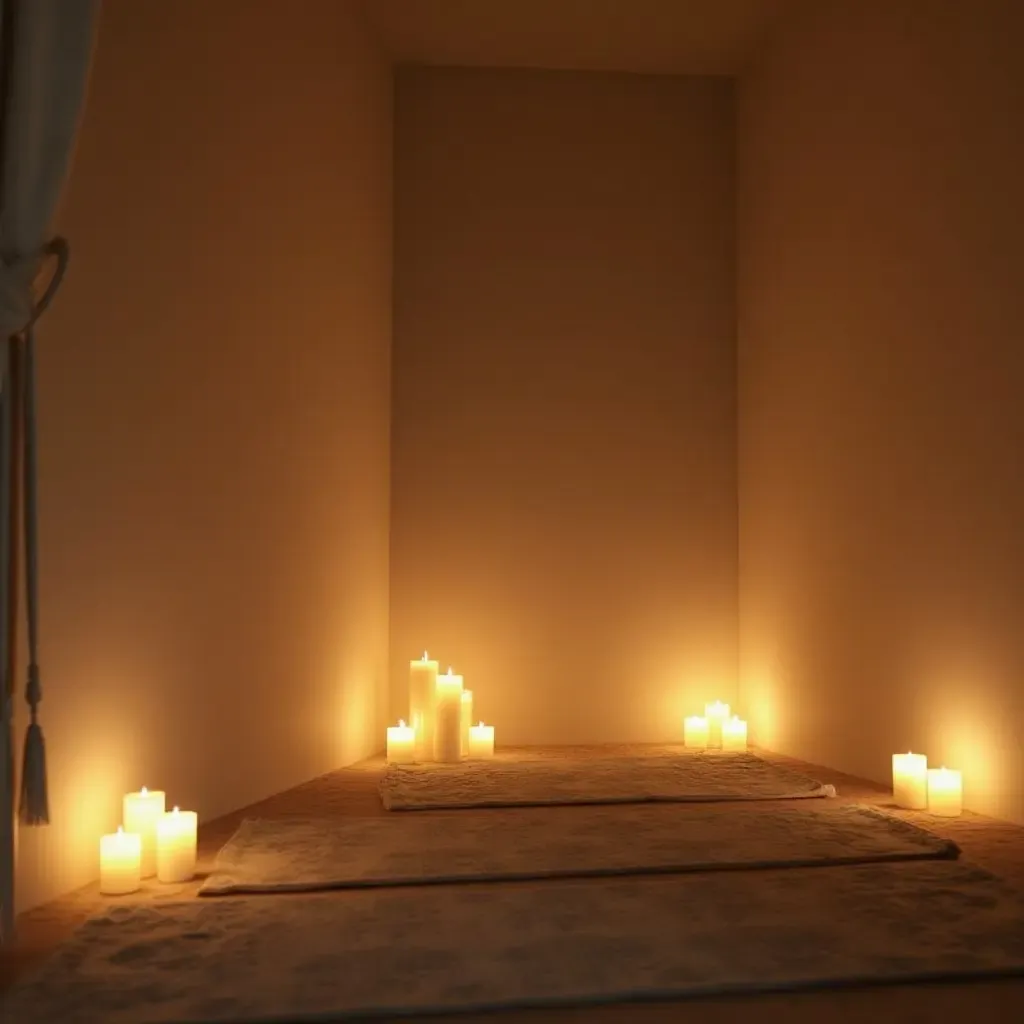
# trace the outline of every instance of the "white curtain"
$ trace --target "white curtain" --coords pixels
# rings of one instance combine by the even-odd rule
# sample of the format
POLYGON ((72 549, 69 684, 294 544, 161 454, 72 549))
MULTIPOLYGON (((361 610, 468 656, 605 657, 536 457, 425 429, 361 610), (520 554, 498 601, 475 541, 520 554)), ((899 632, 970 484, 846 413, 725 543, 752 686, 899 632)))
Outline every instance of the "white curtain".
POLYGON ((0 337, 0 598, 0 670, 3 674, 0 713, 0 940, 9 941, 14 932, 15 812, 24 825, 45 825, 49 821, 43 736, 37 710, 42 696, 38 659, 38 608, 34 324, 54 296, 68 259, 65 240, 50 238, 50 226, 69 168, 93 50, 99 0, 0 0, 0 337), (14 644, 19 602, 18 549, 24 544, 25 607, 28 639, 28 677, 24 693, 31 715, 23 752, 20 797, 16 789, 13 710, 16 689, 14 644), (22 530, 17 530, 20 507, 22 530))

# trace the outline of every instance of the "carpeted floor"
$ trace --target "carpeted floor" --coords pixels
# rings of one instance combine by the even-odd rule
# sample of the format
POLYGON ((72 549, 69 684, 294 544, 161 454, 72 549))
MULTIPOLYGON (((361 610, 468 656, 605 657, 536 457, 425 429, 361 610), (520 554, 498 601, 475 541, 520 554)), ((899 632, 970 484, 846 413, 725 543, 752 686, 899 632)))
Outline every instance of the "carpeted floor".
MULTIPOLYGON (((740 1019, 755 1024, 898 1024, 907 1022, 960 1021, 976 1018, 1005 1021, 1024 1019, 1024 981, 1014 979, 977 981, 971 984, 935 983, 699 997, 684 1001, 663 1000, 644 1003, 515 1010, 502 1013, 441 1014, 431 1024, 634 1024, 733 1024, 740 1019)), ((215 821, 203 823, 200 830, 200 872, 209 872, 217 853, 245 818, 293 820, 327 814, 339 821, 396 818, 381 806, 378 788, 383 771, 382 759, 376 758, 313 780, 215 821)), ((836 804, 864 802, 955 841, 961 848, 964 861, 981 865, 1024 890, 1024 828, 967 812, 958 819, 934 819, 924 812, 893 810, 889 790, 869 782, 761 751, 766 760, 838 788, 836 804)), ((24 977, 90 916, 112 908, 158 908, 169 903, 193 900, 202 878, 180 886, 145 882, 140 893, 114 901, 98 896, 95 883, 21 916, 17 945, 0 950, 0 989, 24 977)), ((548 758, 671 753, 674 747, 620 746, 609 748, 546 748, 542 754, 548 758)), ((246 898, 226 896, 201 903, 222 906, 246 898)), ((505 751, 507 757, 535 758, 538 751, 505 751)), ((388 1024, 407 1024, 408 1018, 398 1015, 380 1019, 388 1024)), ((425 812, 417 817, 443 822, 445 813, 425 812)), ((523 883, 491 883, 494 889, 519 889, 523 883)), ((461 811, 458 815, 488 815, 494 812, 461 811)), ((552 809, 553 819, 574 809, 552 809)))
POLYGON ((322 818, 303 820, 247 819, 218 855, 213 871, 200 888, 201 895, 321 890, 335 888, 674 872, 718 871, 767 867, 796 867, 956 857, 956 844, 872 808, 837 805, 834 801, 812 801, 794 807, 781 802, 741 808, 726 804, 706 804, 684 808, 672 805, 579 806, 554 815, 551 809, 510 808, 488 814, 448 813, 441 825, 433 815, 406 815, 351 821, 322 818))
POLYGON ((747 752, 697 751, 678 748, 669 753, 649 753, 645 755, 565 758, 531 757, 498 757, 493 760, 446 764, 389 765, 379 785, 384 806, 393 812, 438 809, 658 802, 686 803, 794 799, 835 796, 833 787, 747 752))

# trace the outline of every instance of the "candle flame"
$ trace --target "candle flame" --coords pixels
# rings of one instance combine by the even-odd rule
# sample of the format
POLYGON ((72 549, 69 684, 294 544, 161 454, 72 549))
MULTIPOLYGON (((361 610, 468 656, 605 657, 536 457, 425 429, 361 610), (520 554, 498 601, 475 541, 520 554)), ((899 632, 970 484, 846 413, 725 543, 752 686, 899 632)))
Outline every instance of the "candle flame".
POLYGON ((405 728, 406 724, 404 719, 399 719, 399 723, 398 724, 400 728, 405 728))
POLYGON ((449 664, 449 666, 447 670, 447 674, 449 677, 452 676, 453 672, 452 668, 449 664))
POLYGON ((179 808, 178 806, 174 806, 172 810, 172 813, 176 815, 179 814, 179 808))
POLYGON ((424 650, 423 655, 421 660, 426 663, 429 659, 427 650, 424 650))
POLYGON ((146 787, 144 786, 143 786, 140 791, 140 796, 144 796, 148 795, 148 791, 146 787))
POLYGON ((117 829, 117 834, 124 834, 123 826, 119 825, 117 829))
POLYGON ((478 722, 478 728, 482 728, 484 725, 483 721, 482 720, 478 722))

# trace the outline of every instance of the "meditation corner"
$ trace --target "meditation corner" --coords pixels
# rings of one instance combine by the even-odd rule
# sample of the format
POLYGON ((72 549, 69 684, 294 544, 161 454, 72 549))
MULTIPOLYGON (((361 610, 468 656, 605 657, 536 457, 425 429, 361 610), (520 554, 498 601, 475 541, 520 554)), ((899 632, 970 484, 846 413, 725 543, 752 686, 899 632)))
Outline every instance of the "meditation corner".
POLYGON ((1024 1021, 1024 260, 1024 0, 0 0, 0 1020, 5 1024, 473 1024, 773 1024, 1024 1021))

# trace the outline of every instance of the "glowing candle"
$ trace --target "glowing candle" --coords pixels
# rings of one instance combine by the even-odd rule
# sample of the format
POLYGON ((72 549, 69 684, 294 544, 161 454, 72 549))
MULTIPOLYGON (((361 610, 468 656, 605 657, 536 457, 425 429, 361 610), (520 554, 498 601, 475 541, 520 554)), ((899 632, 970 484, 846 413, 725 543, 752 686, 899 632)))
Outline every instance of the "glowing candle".
POLYGON ((472 724, 473 702, 473 691, 464 689, 461 696, 460 717, 460 752, 463 757, 468 756, 469 750, 469 731, 472 724))
POLYGON ((688 747, 703 749, 707 746, 709 734, 708 721, 706 717, 696 716, 689 716, 684 721, 684 744, 688 747))
POLYGON ((100 893, 106 895, 123 895, 135 892, 140 888, 141 876, 141 837, 137 834, 127 833, 119 826, 117 832, 102 836, 100 840, 100 893))
POLYGON ((123 799, 123 824, 126 832, 137 834, 141 837, 141 878, 152 877, 156 872, 156 825, 159 818, 166 811, 164 791, 148 791, 145 786, 140 791, 126 794, 123 799))
POLYGON ((722 743, 722 725, 730 716, 730 705, 718 701, 705 705, 705 717, 708 723, 708 733, 707 746, 712 747, 720 747, 722 743))
POLYGON ((461 700, 463 689, 463 677, 452 673, 450 666, 447 675, 437 675, 435 694, 434 734, 434 759, 439 762, 454 763, 461 759, 461 700))
POLYGON ((928 803, 928 780, 927 759, 925 755, 908 752, 904 754, 892 754, 892 784, 895 804, 899 807, 910 809, 924 809, 928 803))
POLYGON ((157 880, 162 883, 179 883, 191 880, 195 874, 197 855, 197 812, 181 811, 177 806, 169 813, 165 813, 158 819, 156 828, 157 840, 157 880))
POLYGON ((470 727, 468 733, 468 756, 473 759, 488 759, 494 756, 494 727, 485 725, 482 721, 475 726, 470 727))
POLYGON ((439 662, 429 659, 428 654, 425 650, 422 658, 410 662, 409 691, 409 708, 410 724, 415 733, 415 759, 421 761, 430 761, 433 756, 434 701, 439 662))
POLYGON ((406 725, 405 720, 400 720, 398 726, 388 727, 386 735, 386 758, 389 763, 399 764, 410 763, 416 760, 416 733, 414 729, 406 725))
POLYGON ((960 771, 942 767, 938 769, 928 769, 927 776, 928 811, 933 815, 945 817, 956 817, 962 813, 962 776, 960 771))
POLYGON ((735 716, 723 721, 721 725, 721 741, 722 749, 728 751, 745 751, 747 747, 747 722, 735 716))

